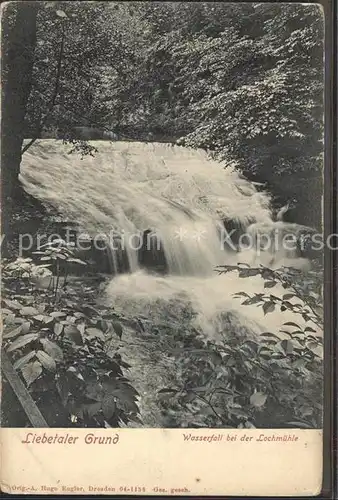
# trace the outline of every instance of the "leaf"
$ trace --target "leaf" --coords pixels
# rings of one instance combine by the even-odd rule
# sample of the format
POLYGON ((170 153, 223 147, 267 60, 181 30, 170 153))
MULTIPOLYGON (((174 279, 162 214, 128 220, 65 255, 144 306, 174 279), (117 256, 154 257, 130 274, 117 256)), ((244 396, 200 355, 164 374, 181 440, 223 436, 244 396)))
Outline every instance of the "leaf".
POLYGON ((102 340, 105 340, 105 337, 102 331, 96 328, 87 328, 86 330, 86 334, 91 338, 96 337, 102 340))
POLYGON ((4 303, 11 309, 19 310, 22 309, 22 305, 17 301, 15 300, 3 299, 4 303))
POLYGON ((264 314, 266 314, 270 312, 273 312, 275 308, 275 304, 272 302, 265 302, 262 307, 264 312, 264 314))
POLYGON ((56 13, 57 16, 62 18, 66 18, 67 16, 65 12, 61 10, 57 10, 56 13))
POLYGON ((1 308, 1 311, 3 315, 13 314, 11 313, 13 312, 9 309, 5 308, 1 308))
POLYGON ((24 323, 25 323, 25 318, 18 317, 14 317, 14 324, 21 325, 24 323))
POLYGON ((43 351, 39 350, 38 350, 36 354, 37 357, 43 366, 43 367, 52 372, 55 372, 56 370, 56 364, 54 360, 50 355, 43 351))
POLYGON ((275 281, 268 281, 264 283, 264 288, 271 288, 275 286, 276 284, 277 286, 277 282, 275 281))
POLYGON ((250 421, 246 421, 245 424, 245 428, 256 428, 254 424, 253 425, 250 421))
POLYGON ((172 393, 170 394, 175 394, 180 391, 176 390, 178 389, 165 388, 158 391, 158 394, 167 394, 172 393))
POLYGON ((298 324, 297 324, 293 322, 287 322, 282 325, 284 326, 292 326, 298 329, 299 331, 300 327, 298 324))
POLYGON ((282 301, 288 300, 294 297, 297 297, 297 295, 293 293, 286 293, 288 294, 284 294, 282 298, 284 300, 282 301))
POLYGON ((27 322, 22 323, 21 328, 21 333, 23 334, 27 334, 29 332, 31 324, 29 321, 25 321, 27 322))
POLYGON ((122 335, 123 331, 122 327, 120 323, 116 321, 112 321, 112 325, 115 332, 120 339, 122 338, 122 335))
POLYGON ((317 357, 322 358, 323 358, 323 347, 320 345, 318 345, 314 347, 311 347, 311 350, 317 357))
POLYGON ((68 372, 72 374, 72 376, 76 376, 75 377, 83 382, 84 382, 84 378, 82 374, 78 371, 78 367, 76 367, 72 366, 68 368, 67 371, 68 372))
POLYGON ((117 397, 121 400, 127 400, 132 399, 139 395, 135 388, 134 388, 129 384, 127 379, 123 379, 118 380, 111 377, 108 377, 103 380, 102 385, 106 393, 110 393, 117 397))
POLYGON ((249 268, 245 269, 240 269, 238 274, 240 278, 245 277, 250 277, 255 276, 261 273, 261 270, 257 268, 249 268))
POLYGON ((236 365, 236 361, 231 355, 226 361, 225 365, 228 367, 232 367, 236 365))
POLYGON ((205 391, 209 388, 208 387, 207 385, 203 385, 205 386, 200 386, 191 388, 191 390, 195 392, 200 393, 207 392, 205 391))
POLYGON ((121 397, 123 396, 122 394, 118 394, 117 396, 118 400, 117 404, 120 409, 129 414, 130 413, 137 414, 139 410, 136 404, 132 398, 130 397, 121 397))
POLYGON ((26 345, 34 340, 35 340, 40 336, 37 334, 29 334, 22 336, 17 339, 11 344, 7 350, 7 352, 10 352, 14 350, 22 347, 26 345))
POLYGON ((243 305, 252 305, 258 303, 262 301, 262 296, 260 294, 256 294, 256 295, 243 301, 242 304, 243 305))
POLYGON ((279 340, 281 339, 276 335, 270 332, 265 332, 259 335, 267 338, 273 338, 279 340))
POLYGON ((248 418, 248 414, 244 409, 235 407, 233 408, 231 407, 228 409, 229 413, 233 413, 232 414, 237 416, 240 417, 248 418))
POLYGON ((50 315, 51 317, 55 318, 62 317, 66 316, 66 313, 65 312, 53 311, 55 312, 51 312, 50 315))
POLYGON ((76 344, 79 345, 83 345, 83 341, 81 333, 75 325, 70 325, 65 327, 64 332, 65 336, 71 340, 76 344))
POLYGON ((316 330, 312 328, 307 326, 304 331, 307 332, 309 331, 310 332, 316 333, 316 330))
POLYGON ((290 340, 282 340, 280 344, 282 348, 286 354, 291 354, 293 352, 294 348, 293 342, 290 340))
POLYGON ((298 359, 292 364, 292 366, 294 369, 298 369, 305 368, 307 363, 307 360, 302 358, 298 359))
POLYGON ((46 324, 50 323, 54 321, 54 318, 46 315, 46 316, 43 317, 43 322, 46 324))
POLYGON ((58 253, 58 255, 56 255, 56 259, 62 260, 66 260, 67 258, 67 256, 61 253, 58 253))
POLYGON ((48 339, 41 339, 40 341, 43 347, 44 351, 48 354, 56 361, 62 361, 63 359, 63 352, 61 348, 55 343, 51 341, 48 339))
POLYGON ((188 403, 193 401, 198 396, 193 392, 189 391, 183 396, 182 400, 183 398, 184 403, 188 403))
POLYGON ((21 334, 22 330, 22 325, 21 325, 4 334, 3 335, 3 339, 6 339, 13 338, 21 334))
MULTIPOLYGON (((87 304, 82 307, 82 311, 88 316, 92 316, 94 314, 99 314, 99 312, 92 306, 88 304, 87 304)), ((71 303, 67 304, 71 307, 73 307, 73 304, 71 303)))
POLYGON ((82 324, 78 324, 77 327, 81 334, 84 335, 85 331, 86 325, 85 323, 80 323, 82 324))
POLYGON ((9 325, 13 325, 16 321, 17 318, 16 317, 14 313, 12 313, 8 315, 4 318, 4 322, 6 326, 9 325))
POLYGON ((214 351, 210 353, 210 361, 214 367, 220 365, 222 362, 222 356, 217 352, 214 351))
POLYGON ((15 370, 19 370, 21 368, 29 361, 34 357, 36 353, 35 351, 32 351, 30 352, 16 361, 13 365, 13 367, 15 370))
POLYGON ((99 321, 99 326, 103 332, 107 332, 109 329, 109 325, 107 321, 103 319, 102 319, 100 320, 99 321))
POLYGON ((41 314, 36 315, 38 316, 34 316, 34 318, 36 321, 43 322, 44 318, 45 317, 41 314))
POLYGON ((284 351, 282 352, 275 352, 271 354, 271 358, 274 359, 278 359, 280 360, 285 358, 285 354, 284 351))
POLYGON ((59 334, 60 336, 63 330, 63 325, 59 323, 56 323, 54 326, 54 331, 55 335, 59 336, 59 334))
POLYGON ((139 318, 136 318, 137 324, 139 328, 140 331, 145 332, 145 330, 144 326, 142 322, 139 318))
MULTIPOLYGON (((142 428, 144 424, 141 419, 138 415, 129 415, 129 418, 130 420, 135 422, 141 424, 142 428)), ((200 428, 203 425, 199 425, 200 428)))
POLYGON ((22 374, 25 380, 28 387, 41 375, 42 371, 42 367, 39 361, 34 361, 34 362, 27 364, 23 367, 21 369, 22 374))
POLYGON ((85 314, 81 312, 75 312, 74 315, 74 317, 78 319, 80 318, 84 318, 85 316, 85 314))
POLYGON ((102 401, 102 410, 104 415, 106 419, 110 419, 114 414, 116 410, 116 404, 115 397, 111 395, 106 395, 102 401))
POLYGON ((313 429, 314 426, 309 423, 307 423, 299 421, 293 421, 291 422, 287 422, 287 425, 289 425, 295 428, 302 428, 313 429))
POLYGON ((82 265, 87 265, 86 262, 83 261, 79 259, 73 258, 69 258, 68 257, 67 262, 76 263, 82 265))
POLYGON ((39 314, 39 312, 36 308, 29 306, 25 306, 27 307, 23 307, 20 311, 20 314, 24 316, 35 316, 39 314))
POLYGON ((298 349, 298 351, 302 351, 304 349, 305 341, 303 339, 299 339, 299 338, 294 336, 291 341, 293 345, 294 349, 298 349))
POLYGON ((103 389, 101 385, 98 381, 94 380, 95 381, 91 381, 87 382, 86 387, 86 396, 91 399, 98 401, 102 401, 103 395, 103 389))
POLYGON ((255 407, 263 407, 267 399, 267 395, 261 392, 254 392, 250 397, 250 404, 255 407))

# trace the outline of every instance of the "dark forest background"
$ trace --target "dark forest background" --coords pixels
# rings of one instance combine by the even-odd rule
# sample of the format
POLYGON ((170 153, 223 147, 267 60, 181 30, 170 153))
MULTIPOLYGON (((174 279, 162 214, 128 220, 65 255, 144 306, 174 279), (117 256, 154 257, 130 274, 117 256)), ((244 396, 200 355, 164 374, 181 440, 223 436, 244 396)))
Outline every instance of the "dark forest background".
POLYGON ((296 205, 296 222, 318 228, 321 224, 321 209, 323 149, 323 15, 320 6, 311 4, 151 2, 10 2, 3 10, 3 101, 2 146, 3 181, 7 196, 16 184, 20 166, 23 137, 74 137, 74 126, 93 127, 105 132, 106 136, 126 140, 169 141, 207 150, 218 159, 236 161, 238 167, 249 179, 264 183, 278 205, 292 200, 296 205))

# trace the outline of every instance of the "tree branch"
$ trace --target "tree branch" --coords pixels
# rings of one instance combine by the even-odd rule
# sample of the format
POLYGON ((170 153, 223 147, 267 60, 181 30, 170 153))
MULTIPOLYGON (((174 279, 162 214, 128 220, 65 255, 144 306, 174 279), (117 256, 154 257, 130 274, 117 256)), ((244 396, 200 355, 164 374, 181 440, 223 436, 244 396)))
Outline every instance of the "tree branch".
POLYGON ((210 402, 205 398, 197 393, 193 390, 189 389, 190 393, 191 392, 199 399, 209 406, 212 411, 215 415, 223 424, 227 424, 228 422, 220 415, 217 412, 210 402))
POLYGON ((62 60, 64 51, 65 33, 64 27, 62 24, 62 36, 60 46, 60 50, 58 59, 57 64, 57 68, 55 84, 54 90, 51 102, 48 110, 42 120, 41 120, 38 132, 34 138, 27 144, 22 148, 21 154, 24 154, 35 142, 39 138, 40 132, 47 120, 55 105, 57 96, 58 96, 59 90, 60 81, 62 65, 62 60))

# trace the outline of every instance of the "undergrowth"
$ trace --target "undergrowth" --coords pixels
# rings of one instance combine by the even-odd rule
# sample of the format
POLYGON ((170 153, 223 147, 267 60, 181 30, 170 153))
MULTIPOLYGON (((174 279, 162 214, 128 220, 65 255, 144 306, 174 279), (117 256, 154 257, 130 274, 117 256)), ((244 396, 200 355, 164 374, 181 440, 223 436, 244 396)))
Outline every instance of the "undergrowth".
MULTIPOLYGON (((244 264, 236 266, 223 266, 217 269, 219 273, 234 272, 244 279, 259 275, 264 281, 265 292, 250 295, 245 292, 236 293, 240 307, 261 307, 264 313, 292 311, 296 321, 286 321, 280 331, 267 331, 254 338, 247 332, 238 332, 232 319, 224 313, 224 330, 217 341, 208 340, 202 332, 193 327, 194 312, 188 305, 180 302, 179 323, 170 316, 171 307, 167 305, 169 320, 148 318, 142 333, 150 351, 162 357, 172 357, 175 363, 168 379, 170 386, 162 387, 154 397, 161 409, 166 427, 273 428, 316 428, 321 426, 323 363, 321 274, 317 272, 302 273, 293 269, 284 268, 274 271, 264 267, 252 268, 244 264), (278 284, 286 290, 281 296, 273 293, 278 284)), ((89 282, 82 278, 70 279, 67 274, 67 265, 86 265, 74 256, 73 249, 59 242, 49 245, 30 257, 3 262, 2 280, 3 284, 2 303, 4 322, 3 347, 50 426, 69 427, 116 427, 133 422, 142 425, 138 404, 139 394, 124 374, 130 367, 119 354, 125 318, 111 308, 99 303, 99 280, 89 282), (49 278, 49 285, 41 288, 38 281, 49 278), (62 262, 63 275, 59 274, 62 262)))
POLYGON ((162 388, 159 392, 163 408, 171 417, 171 425, 184 427, 277 428, 316 428, 322 425, 322 383, 323 375, 322 310, 320 289, 321 275, 317 272, 311 272, 304 276, 300 271, 284 268, 274 271, 264 267, 251 268, 246 265, 223 266, 217 270, 221 273, 236 271, 241 278, 248 278, 259 275, 264 279, 266 293, 250 295, 244 292, 236 294, 243 307, 261 307, 266 315, 276 310, 291 311, 303 319, 303 327, 296 322, 285 322, 282 329, 276 332, 266 331, 255 340, 226 330, 218 343, 194 335, 184 338, 176 352, 178 371, 177 384, 162 388), (281 298, 270 291, 279 283, 286 289, 281 298))
POLYGON ((123 329, 115 312, 97 304, 97 283, 86 285, 85 280, 67 283, 65 276, 63 281, 59 274, 52 276, 49 270, 51 259, 55 262, 69 260, 73 265, 76 260, 72 255, 72 251, 64 247, 58 250, 55 246, 46 248, 38 257, 45 263, 35 264, 31 258, 19 258, 12 262, 4 260, 2 272, 2 312, 4 320, 3 339, 3 347, 46 420, 49 426, 69 427, 73 426, 88 427, 116 427, 127 424, 131 420, 140 422, 137 401, 138 394, 124 374, 129 365, 123 361, 119 353, 116 340, 122 336, 123 329), (40 277, 51 277, 50 286, 41 289, 38 285, 40 277))

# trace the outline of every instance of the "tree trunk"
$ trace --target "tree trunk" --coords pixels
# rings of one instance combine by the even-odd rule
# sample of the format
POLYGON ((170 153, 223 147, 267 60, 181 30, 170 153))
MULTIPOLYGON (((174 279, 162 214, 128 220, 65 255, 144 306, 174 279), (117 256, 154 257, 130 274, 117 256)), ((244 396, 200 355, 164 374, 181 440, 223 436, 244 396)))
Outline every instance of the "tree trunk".
POLYGON ((2 245, 2 252, 6 253, 7 244, 10 236, 10 223, 13 201, 20 190, 20 185, 18 177, 20 172, 21 152, 23 141, 24 121, 27 103, 30 93, 36 41, 36 22, 38 2, 9 2, 3 7, 2 18, 2 45, 1 49, 2 57, 1 128, 1 178, 2 220, 2 233, 5 239, 2 245))

